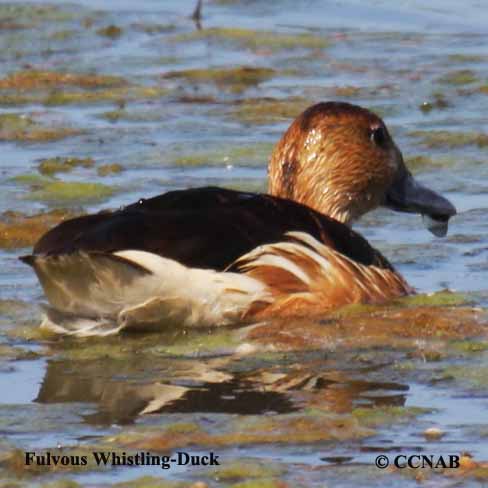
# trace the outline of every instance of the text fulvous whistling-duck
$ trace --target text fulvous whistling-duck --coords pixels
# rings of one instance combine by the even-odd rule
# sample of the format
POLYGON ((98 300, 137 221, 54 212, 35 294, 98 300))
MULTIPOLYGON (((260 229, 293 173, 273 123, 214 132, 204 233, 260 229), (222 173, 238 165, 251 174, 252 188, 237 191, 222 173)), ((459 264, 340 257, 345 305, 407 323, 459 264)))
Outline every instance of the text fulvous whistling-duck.
POLYGON ((34 268, 49 302, 43 325, 60 332, 82 335, 113 333, 122 330, 167 327, 172 323, 186 327, 248 323, 275 316, 317 315, 350 303, 379 303, 413 291, 383 256, 348 226, 363 214, 381 205, 399 211, 423 214, 433 234, 446 235, 448 219, 457 212, 448 200, 416 182, 405 166, 402 156, 381 118, 366 109, 346 103, 330 102, 311 106, 295 120, 275 147, 269 165, 269 194, 257 194, 210 187, 169 192, 114 211, 83 216, 63 222, 45 234, 36 244, 32 255, 20 258, 34 268))

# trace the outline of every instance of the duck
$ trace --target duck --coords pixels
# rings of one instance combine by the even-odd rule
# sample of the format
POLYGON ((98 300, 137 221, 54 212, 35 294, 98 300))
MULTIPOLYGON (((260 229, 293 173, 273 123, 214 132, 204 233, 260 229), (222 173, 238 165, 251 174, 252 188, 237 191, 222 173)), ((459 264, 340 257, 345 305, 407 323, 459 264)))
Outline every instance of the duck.
POLYGON ((208 327, 258 323, 275 318, 320 317, 349 304, 361 303, 378 304, 416 292, 384 257, 350 226, 363 215, 380 206, 397 211, 422 215, 429 230, 439 238, 447 233, 449 220, 457 211, 447 199, 418 182, 407 168, 402 155, 382 119, 368 109, 344 102, 320 102, 308 108, 296 118, 273 149, 268 168, 268 193, 255 193, 215 187, 194 188, 172 191, 136 202, 116 210, 107 210, 63 221, 43 235, 34 246, 32 253, 19 258, 34 269, 47 299, 41 326, 57 333, 80 336, 107 335, 132 331, 161 331, 171 327, 208 327))

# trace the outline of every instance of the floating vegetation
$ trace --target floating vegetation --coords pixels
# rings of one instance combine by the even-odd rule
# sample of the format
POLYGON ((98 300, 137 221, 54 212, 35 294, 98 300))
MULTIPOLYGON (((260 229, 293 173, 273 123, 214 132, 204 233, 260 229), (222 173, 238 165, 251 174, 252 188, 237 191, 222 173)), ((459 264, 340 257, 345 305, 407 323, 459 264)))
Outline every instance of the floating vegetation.
POLYGON ((457 54, 452 54, 448 56, 448 60, 451 62, 458 63, 477 63, 486 60, 486 56, 479 55, 457 54))
POLYGON ((56 88, 67 86, 74 86, 87 89, 118 87, 128 85, 127 81, 121 77, 105 75, 66 73, 51 71, 29 70, 24 70, 13 73, 4 78, 0 79, 0 89, 13 89, 21 91, 37 89, 56 88))
POLYGON ((298 97, 285 99, 273 99, 269 98, 259 99, 249 99, 236 103, 232 108, 231 114, 233 118, 247 124, 269 124, 281 121, 291 121, 296 117, 311 104, 308 100, 298 97))
POLYGON ((190 69, 191 70, 172 71, 163 75, 164 78, 173 79, 183 79, 191 83, 197 84, 204 83, 213 83, 218 87, 229 91, 233 93, 240 93, 251 87, 254 87, 271 78, 275 75, 275 70, 268 68, 258 68, 246 66, 240 66, 242 67, 228 68, 190 69))
POLYGON ((462 70, 458 70, 450 72, 440 78, 439 82, 452 85, 463 85, 475 83, 480 80, 472 70, 464 69, 462 70))
POLYGON ((362 91, 363 90, 359 87, 353 86, 339 86, 341 87, 336 87, 334 88, 334 92, 335 96, 340 97, 355 97, 360 95, 362 91))
POLYGON ((418 340, 431 338, 444 339, 458 339, 477 336, 485 334, 485 325, 488 320, 487 314, 475 308, 455 306, 439 306, 444 299, 440 299, 437 305, 415 306, 389 306, 353 305, 342 309, 331 315, 328 320, 334 327, 324 327, 317 323, 298 319, 286 321, 286 325, 280 320, 254 327, 248 334, 247 338, 263 346, 272 345, 276 349, 289 351, 316 348, 351 348, 387 346, 396 347, 416 344, 418 340))
POLYGON ((449 156, 445 156, 433 158, 433 157, 422 155, 406 157, 405 160, 407 167, 413 171, 417 171, 421 169, 432 168, 442 168, 454 166, 460 159, 449 156))
POLYGON ((462 305, 466 305, 469 301, 466 295, 459 293, 452 292, 448 290, 444 290, 430 294, 420 294, 412 295, 395 300, 394 303, 401 306, 420 307, 425 306, 436 307, 444 307, 462 305))
POLYGON ((329 41, 323 37, 311 33, 293 34, 288 34, 266 31, 238 28, 208 28, 182 34, 178 34, 172 37, 173 42, 180 42, 202 40, 206 40, 217 43, 231 42, 243 47, 257 51, 267 50, 275 51, 297 49, 321 49, 329 46, 329 41))
POLYGON ((443 94, 439 93, 434 93, 432 100, 426 101, 419 105, 419 109, 424 113, 430 113, 431 111, 436 109, 441 110, 449 107, 449 103, 447 99, 443 94))
POLYGON ((113 164, 108 164, 102 165, 97 168, 97 174, 100 176, 106 176, 120 173, 124 170, 123 166, 117 163, 111 163, 113 164))
POLYGON ((64 158, 60 157, 55 157, 53 158, 45 159, 40 162, 38 166, 39 172, 44 175, 51 175, 62 172, 71 172, 74 168, 78 167, 91 168, 94 164, 94 160, 91 158, 86 158, 68 157, 64 158))
POLYGON ((6 211, 0 215, 0 248, 9 249, 19 248, 31 246, 48 230, 64 220, 75 216, 70 210, 56 209, 54 210, 34 215, 26 215, 20 212, 6 211))
POLYGON ((122 107, 102 113, 98 116, 112 123, 116 123, 121 120, 132 122, 159 122, 163 120, 167 117, 167 113, 163 106, 157 109, 153 106, 143 107, 145 108, 128 109, 123 106, 122 107))
POLYGON ((50 106, 77 104, 92 104, 108 102, 124 103, 128 101, 150 99, 163 97, 169 93, 168 89, 161 87, 128 86, 110 89, 106 89, 89 91, 78 91, 54 90, 47 95, 42 101, 45 105, 50 106))
POLYGON ((0 22, 6 22, 14 20, 17 23, 31 26, 46 22, 61 22, 73 20, 79 15, 79 9, 71 9, 61 6, 49 4, 37 4, 29 2, 21 3, 7 2, 0 4, 0 22))
POLYGON ((123 30, 119 27, 115 25, 110 25, 108 26, 100 29, 96 31, 98 35, 105 37, 107 37, 113 39, 118 39, 123 34, 123 30))
POLYGON ((269 463, 269 462, 245 461, 235 461, 214 469, 211 472, 213 478, 227 482, 234 482, 243 480, 270 478, 279 476, 284 473, 284 468, 269 463))
POLYGON ((111 196, 116 192, 117 188, 100 183, 69 181, 64 181, 41 175, 29 174, 19 175, 12 180, 15 182, 29 186, 31 191, 26 196, 26 198, 50 203, 88 203, 102 200, 111 196))
POLYGON ((15 113, 5 113, 0 115, 0 141, 39 142, 45 142, 56 141, 64 138, 81 134, 82 131, 66 127, 47 127, 39 123, 29 116, 15 113))
POLYGON ((288 488, 289 485, 283 481, 276 479, 262 478, 253 480, 245 481, 232 485, 232 488, 288 488))
MULTIPOLYGON (((273 143, 258 143, 253 145, 225 146, 219 147, 214 150, 195 153, 185 154, 178 156, 171 160, 172 164, 179 166, 211 166, 215 165, 246 166, 254 166, 265 167, 273 149, 273 143)), ((175 151, 181 154, 183 148, 176 147, 175 151)))
POLYGON ((123 77, 107 75, 84 74, 34 70, 26 70, 13 73, 4 78, 0 79, 0 105, 16 105, 36 103, 47 105, 88 104, 107 102, 121 103, 130 100, 141 100, 162 97, 168 93, 168 89, 157 86, 141 86, 130 84, 123 77))
POLYGON ((356 408, 352 411, 352 415, 364 426, 373 428, 377 428, 382 426, 403 423, 411 421, 415 417, 426 414, 431 412, 432 410, 425 408, 415 407, 387 406, 389 407, 363 408, 356 408))
MULTIPOLYGON (((147 34, 159 34, 171 32, 175 31, 177 29, 176 25, 172 24, 147 23, 142 22, 132 23, 131 27, 137 31, 143 32, 147 34)), ((172 60, 175 61, 175 59, 172 60)))
POLYGON ((29 199, 47 202, 66 202, 83 203, 103 200, 113 195, 117 189, 100 183, 78 182, 72 182, 53 180, 42 185, 42 187, 31 192, 28 196, 29 199))
POLYGON ((109 488, 210 488, 206 483, 198 482, 193 483, 172 481, 163 479, 160 477, 147 476, 143 476, 133 480, 125 482, 121 482, 106 486, 109 488))
POLYGON ((426 146, 432 148, 438 148, 443 147, 452 148, 461 147, 469 145, 475 145, 481 148, 488 147, 488 134, 469 132, 464 132, 440 130, 436 131, 427 131, 419 130, 410 132, 408 135, 421 139, 421 143, 426 146))
POLYGON ((197 424, 197 428, 189 433, 186 429, 183 433, 176 432, 171 428, 166 428, 156 433, 154 428, 147 432, 135 432, 109 438, 116 445, 121 445, 133 449, 148 449, 156 452, 165 451, 191 446, 204 446, 221 447, 236 445, 269 444, 280 443, 305 444, 336 439, 356 439, 371 435, 372 431, 361 426, 354 418, 316 411, 313 415, 301 414, 278 415, 270 417, 250 416, 229 423, 226 432, 212 433, 204 429, 197 424))
POLYGON ((25 360, 34 359, 38 357, 36 353, 19 348, 0 344, 0 361, 4 361, 25 360))

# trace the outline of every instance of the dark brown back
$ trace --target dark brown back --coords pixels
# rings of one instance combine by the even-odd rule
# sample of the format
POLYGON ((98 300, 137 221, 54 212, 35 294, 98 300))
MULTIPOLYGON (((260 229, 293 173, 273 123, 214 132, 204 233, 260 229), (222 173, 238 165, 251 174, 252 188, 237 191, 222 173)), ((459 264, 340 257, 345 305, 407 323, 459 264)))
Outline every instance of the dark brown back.
POLYGON ((82 250, 87 251, 111 252, 123 250, 143 250, 176 260, 187 266, 220 270, 227 268, 236 259, 260 245, 281 241, 287 231, 301 231, 309 234, 359 263, 392 269, 388 261, 363 238, 343 224, 296 202, 268 195, 243 192, 211 187, 201 188, 169 192, 153 198, 140 201, 119 210, 84 216, 63 222, 45 234, 34 247, 34 254, 53 255, 67 254, 82 250))

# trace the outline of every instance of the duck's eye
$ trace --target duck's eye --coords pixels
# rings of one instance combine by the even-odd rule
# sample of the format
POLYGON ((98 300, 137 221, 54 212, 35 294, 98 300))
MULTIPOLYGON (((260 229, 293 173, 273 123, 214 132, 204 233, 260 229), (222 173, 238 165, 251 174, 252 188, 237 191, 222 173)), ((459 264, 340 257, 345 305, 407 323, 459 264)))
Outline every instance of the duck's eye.
POLYGON ((386 142, 387 137, 385 129, 383 127, 379 126, 380 127, 375 127, 370 129, 370 135, 371 141, 375 143, 376 145, 381 146, 386 142))

